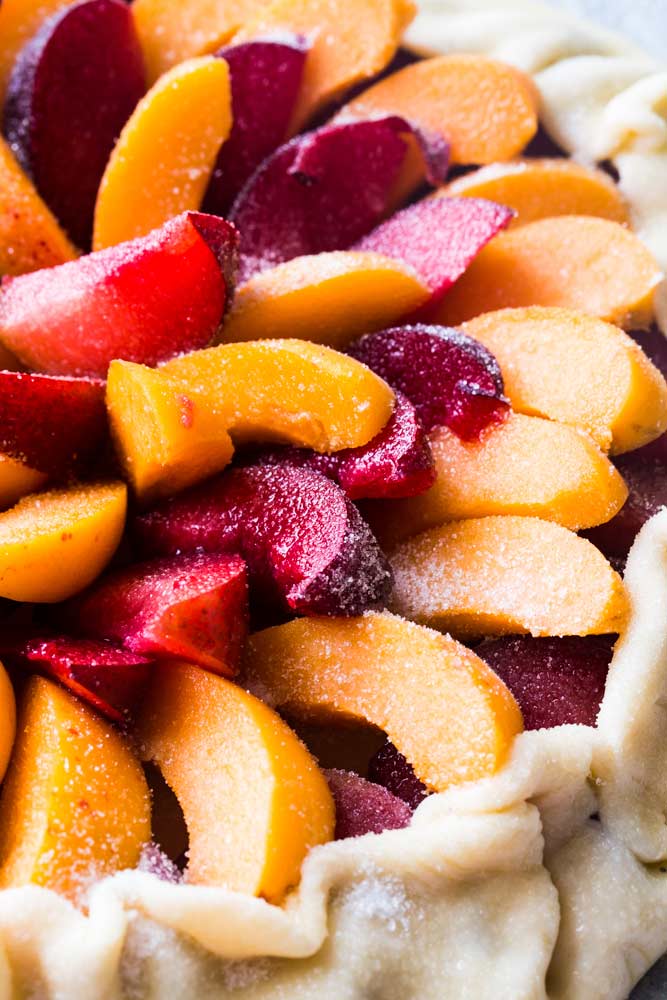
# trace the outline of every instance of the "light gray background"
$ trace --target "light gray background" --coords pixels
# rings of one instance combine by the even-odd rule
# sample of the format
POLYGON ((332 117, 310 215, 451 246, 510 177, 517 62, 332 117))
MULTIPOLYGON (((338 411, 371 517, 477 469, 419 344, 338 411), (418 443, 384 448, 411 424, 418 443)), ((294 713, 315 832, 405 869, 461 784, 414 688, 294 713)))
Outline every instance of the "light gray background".
POLYGON ((667 0, 547 0, 552 5, 587 15, 610 27, 630 36, 667 66, 667 0))

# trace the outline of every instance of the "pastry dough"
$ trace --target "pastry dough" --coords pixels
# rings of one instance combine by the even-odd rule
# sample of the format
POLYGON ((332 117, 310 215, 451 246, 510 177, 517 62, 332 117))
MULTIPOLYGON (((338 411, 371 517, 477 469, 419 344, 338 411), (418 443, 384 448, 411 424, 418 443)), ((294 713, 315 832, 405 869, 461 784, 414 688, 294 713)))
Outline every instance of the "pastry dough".
MULTIPOLYGON (((630 556, 626 578, 633 605, 632 622, 614 657, 598 729, 572 726, 520 735, 506 766, 493 778, 428 798, 418 809, 409 828, 326 845, 313 850, 304 864, 302 883, 283 908, 220 889, 169 884, 141 871, 120 873, 92 890, 88 917, 51 892, 36 887, 0 892, 0 1000, 31 995, 57 1000, 222 1000, 485 1000, 621 1000, 667 946, 667 876, 656 863, 667 859, 667 739, 667 510, 643 527, 630 556)), ((408 38, 421 51, 475 50, 508 60, 533 74, 543 97, 543 120, 555 138, 579 160, 614 159, 640 234, 667 267, 667 76, 628 41, 528 0, 425 0, 408 38)))

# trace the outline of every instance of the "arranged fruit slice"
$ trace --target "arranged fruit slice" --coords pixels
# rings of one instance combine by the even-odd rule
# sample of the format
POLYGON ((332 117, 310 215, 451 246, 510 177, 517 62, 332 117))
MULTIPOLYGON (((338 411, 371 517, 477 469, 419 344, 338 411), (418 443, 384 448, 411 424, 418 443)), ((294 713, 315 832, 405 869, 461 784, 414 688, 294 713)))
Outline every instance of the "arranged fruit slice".
POLYGON ((0 799, 0 887, 9 888, 33 883, 56 891, 76 904, 82 904, 88 888, 98 879, 137 864, 144 844, 150 840, 150 796, 142 770, 121 735, 81 702, 47 679, 32 677, 24 692, 14 753, 0 799))
POLYGON ((27 366, 53 374, 106 376, 109 363, 116 357, 153 364, 179 353, 209 344, 220 322, 233 277, 237 234, 225 221, 197 213, 184 213, 148 236, 62 265, 5 281, 0 299, 0 338, 27 366))
MULTIPOLYGON (((637 236, 619 224, 605 219, 582 216, 562 216, 539 220, 498 236, 477 257, 463 277, 434 310, 431 319, 445 324, 457 325, 483 313, 508 307, 553 306, 580 310, 627 328, 649 324, 653 313, 653 296, 662 276, 657 263, 637 236)), ((379 245, 367 248, 382 251, 379 245)))
POLYGON ((334 807, 326 781, 303 744, 272 709, 233 683, 187 664, 168 664, 157 667, 137 731, 146 759, 156 763, 181 805, 189 833, 187 882, 219 886, 263 897, 277 903, 299 881, 301 864, 310 848, 332 839, 334 828, 334 807))
MULTIPOLYGON (((227 214, 236 196, 256 168, 285 141, 291 116, 298 96, 309 45, 303 36, 285 33, 279 37, 228 46, 215 53, 227 63, 230 76, 233 124, 229 135, 219 152, 210 180, 204 203, 204 210, 223 217, 227 214)), ((136 17, 138 2, 134 8, 136 17)))
POLYGON ((386 613, 371 613, 354 620, 301 619, 251 635, 245 652, 246 683, 262 691, 271 703, 294 719, 344 723, 357 719, 384 730, 429 787, 441 791, 450 785, 492 775, 504 761, 514 736, 522 729, 521 715, 512 695, 490 669, 470 650, 451 639, 386 613))
MULTIPOLYGON (((639 531, 645 523, 667 505, 667 464, 662 456, 653 452, 653 445, 645 449, 620 456, 615 463, 627 486, 629 493, 628 500, 614 518, 587 533, 591 541, 610 557, 624 558, 628 553, 639 531)), ((664 443, 661 439, 654 443, 664 448, 664 443)))
POLYGON ((325 770, 324 775, 334 799, 336 820, 335 836, 337 840, 364 835, 368 833, 381 833, 385 830, 403 828, 409 825, 412 813, 408 805, 381 786, 373 783, 352 772, 336 769, 325 770))
POLYGON ((134 534, 146 553, 168 555, 196 551, 240 553, 248 564, 251 601, 274 620, 277 612, 331 615, 356 615, 386 600, 391 583, 386 563, 369 528, 339 488, 325 477, 309 469, 250 466, 231 471, 134 519, 134 534))
POLYGON ((200 209, 220 146, 228 136, 231 126, 231 101, 228 66, 224 61, 210 56, 187 61, 165 74, 139 103, 124 128, 112 153, 100 184, 95 209, 93 247, 97 250, 145 235, 180 213, 200 209))
POLYGON ((72 0, 4 0, 0 8, 0 36, 2 40, 0 55, 0 104, 4 103, 5 93, 13 67, 21 49, 39 29, 45 20, 70 4, 72 0))
POLYGON ((413 268, 431 290, 431 301, 434 305, 464 273, 487 243, 509 224, 514 215, 511 209, 482 199, 462 198, 429 198, 416 203, 398 212, 356 243, 352 249, 375 252, 394 258, 413 268))
POLYGON ((487 426, 503 421, 508 413, 508 404, 504 394, 503 379, 496 358, 480 344, 456 330, 419 324, 391 329, 367 336, 350 346, 348 352, 379 375, 398 392, 404 393, 413 405, 424 428, 428 431, 443 425, 450 427, 462 440, 476 440, 487 426))
POLYGON ((390 741, 386 741, 373 756, 370 760, 368 767, 368 776, 370 781, 378 783, 407 804, 412 809, 416 809, 428 794, 426 786, 416 777, 414 770, 405 757, 390 741))
POLYGON ((14 507, 0 515, 0 596, 19 601, 54 603, 72 596, 94 580, 110 560, 120 540, 124 527, 126 507, 126 487, 121 482, 97 485, 85 485, 31 495, 23 499, 14 507))
POLYGON ((16 708, 14 690, 11 682, 4 667, 0 663, 0 783, 4 778, 11 755, 16 733, 16 708))
POLYGON ((383 79, 357 96, 339 112, 340 119, 373 117, 382 114, 402 115, 428 131, 441 134, 450 146, 452 162, 459 164, 486 164, 513 158, 526 146, 537 130, 537 94, 530 78, 508 64, 479 55, 453 54, 415 62, 383 79))
POLYGON ((229 342, 269 338, 293 337, 317 342, 336 348, 343 348, 353 339, 371 331, 382 329, 408 315, 430 299, 430 291, 411 268, 397 261, 372 253, 338 251, 296 258, 256 275, 238 288, 232 308, 226 319, 221 338, 229 342))
POLYGON ((0 509, 5 509, 12 506, 23 497, 44 487, 49 479, 47 474, 31 467, 18 459, 12 458, 6 455, 0 454, 0 509))
POLYGON ((75 243, 83 248, 90 245, 97 190, 116 139, 146 89, 143 60, 130 6, 120 0, 83 0, 50 18, 21 51, 10 78, 4 113, 4 131, 10 146, 35 183, 37 189, 75 243))
POLYGON ((667 382, 633 340, 617 328, 587 315, 569 310, 544 307, 528 307, 521 309, 508 309, 479 316, 464 325, 465 332, 485 345, 495 355, 503 373, 506 392, 515 410, 571 424, 587 432, 603 450, 616 453, 633 450, 660 436, 667 428, 667 382))
POLYGON ((236 37, 235 42, 254 39, 276 30, 297 32, 312 40, 298 102, 292 117, 291 130, 296 133, 316 113, 356 83, 372 77, 381 71, 393 58, 404 30, 414 15, 415 9, 411 0, 356 0, 353 13, 346 0, 272 0, 262 4, 236 37))
MULTIPOLYGON (((67 238, 55 218, 39 196, 8 148, 0 137, 0 274, 14 276, 47 267, 51 267, 76 258, 76 251, 67 238)), ((0 19, 6 8, 3 4, 0 8, 0 19)))
POLYGON ((198 554, 135 564, 109 574, 78 598, 58 610, 58 620, 77 634, 114 641, 132 652, 160 659, 181 659, 227 676, 233 676, 236 672, 247 629, 247 583, 245 565, 237 555, 198 554))
POLYGON ((629 210, 616 184, 605 171, 585 167, 572 160, 563 158, 545 159, 532 158, 510 163, 494 163, 462 176, 449 183, 434 195, 452 197, 464 196, 489 199, 510 207, 517 213, 511 225, 517 226, 541 219, 564 215, 582 215, 599 217, 630 226, 629 210))
POLYGON ((593 544, 558 525, 535 518, 506 516, 472 519, 445 525, 425 532, 400 545, 390 557, 395 577, 395 588, 392 600, 393 609, 399 614, 465 638, 528 632, 535 636, 583 635, 622 632, 629 614, 629 601, 621 580, 593 544))
POLYGON ((546 728, 568 724, 595 726, 604 691, 608 669, 613 650, 613 640, 605 636, 540 638, 511 636, 484 643, 477 647, 477 653, 497 673, 510 689, 520 704, 526 730, 546 728))

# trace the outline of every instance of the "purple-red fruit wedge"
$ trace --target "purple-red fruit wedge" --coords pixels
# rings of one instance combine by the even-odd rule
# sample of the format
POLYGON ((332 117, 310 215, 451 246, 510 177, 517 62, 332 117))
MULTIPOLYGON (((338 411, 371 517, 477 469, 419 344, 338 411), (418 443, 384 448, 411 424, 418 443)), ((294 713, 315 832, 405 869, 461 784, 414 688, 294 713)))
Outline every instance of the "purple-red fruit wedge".
POLYGON ((614 463, 624 480, 629 492, 627 500, 619 512, 609 521, 586 532, 587 537, 610 558, 624 558, 628 553, 639 531, 646 522, 667 504, 667 435, 663 436, 645 447, 618 457, 614 463))
POLYGON ((146 87, 142 54, 130 7, 121 0, 85 0, 71 5, 48 20, 21 51, 10 79, 5 106, 4 130, 13 151, 34 181, 36 188, 77 245, 85 249, 90 245, 94 208, 98 188, 114 143, 146 87))
POLYGON ((426 787, 415 774, 411 765, 403 754, 388 740, 373 756, 369 761, 368 776, 370 781, 384 787, 396 797, 405 802, 411 809, 415 809, 429 793, 426 787))
POLYGON ((364 336, 348 348, 348 353, 382 377, 394 390, 403 393, 415 407, 419 420, 427 432, 438 426, 447 426, 463 440, 476 440, 487 426, 502 421, 509 411, 509 404, 503 394, 504 388, 500 369, 493 355, 478 342, 457 330, 421 324, 396 328, 364 336))
POLYGON ((360 836, 370 833, 379 834, 386 830, 400 829, 409 825, 413 811, 406 803, 392 794, 386 788, 368 781, 353 772, 337 769, 323 771, 334 800, 336 815, 335 836, 337 840, 360 836))
POLYGON ((233 122, 232 129, 218 156, 204 201, 204 210, 216 215, 226 215, 237 194, 254 171, 286 138, 289 124, 299 91, 309 45, 302 36, 284 32, 279 36, 224 47, 216 53, 228 63, 230 75, 233 122))
POLYGON ((613 638, 604 636, 536 638, 528 636, 508 636, 484 643, 476 649, 477 654, 488 663, 510 689, 520 706, 526 730, 548 728, 568 724, 595 725, 604 692, 607 674, 613 651, 613 638))
POLYGON ((154 365, 171 357, 209 345, 218 327, 232 286, 237 240, 236 231, 223 219, 190 211, 174 218, 148 235, 62 265, 13 278, 4 278, 0 300, 0 340, 28 367, 51 374, 105 377, 111 360, 121 359, 154 365))
POLYGON ((428 490, 435 482, 435 468, 428 439, 414 408, 407 398, 399 392, 396 396, 396 404, 392 416, 383 430, 365 446, 327 454, 320 454, 308 449, 277 447, 264 450, 253 456, 253 460, 261 465, 290 466, 316 470, 336 482, 351 500, 366 498, 396 498, 416 496, 428 490))
POLYGON ((58 619, 79 634, 112 641, 135 653, 161 659, 183 660, 228 677, 235 676, 247 630, 247 583, 245 565, 242 559, 234 555, 197 553, 136 564, 109 574, 67 605, 58 609, 58 619))
POLYGON ((135 537, 147 553, 172 554, 197 550, 240 553, 247 562, 252 603, 260 602, 268 611, 316 615, 354 616, 385 602, 392 583, 387 562, 367 525, 339 487, 321 474, 310 469, 268 466, 252 466, 234 469, 137 517, 134 522, 135 537))
MULTIPOLYGON (((410 125, 401 118, 389 117, 340 125, 328 125, 293 140, 281 147, 257 169, 234 202, 229 217, 241 233, 241 280, 247 280, 252 274, 296 257, 348 248, 373 228, 390 207, 392 194, 409 148, 404 137, 414 135, 410 125)), ((446 156, 437 159, 438 167, 432 170, 434 179, 443 178, 446 167, 446 156)))
POLYGON ((442 298, 449 288, 461 277, 475 257, 492 238, 508 226, 514 215, 512 209, 484 199, 468 198, 429 198, 403 209, 356 242, 352 249, 375 252, 401 261, 411 266, 431 290, 432 299, 424 308, 424 313, 442 298))

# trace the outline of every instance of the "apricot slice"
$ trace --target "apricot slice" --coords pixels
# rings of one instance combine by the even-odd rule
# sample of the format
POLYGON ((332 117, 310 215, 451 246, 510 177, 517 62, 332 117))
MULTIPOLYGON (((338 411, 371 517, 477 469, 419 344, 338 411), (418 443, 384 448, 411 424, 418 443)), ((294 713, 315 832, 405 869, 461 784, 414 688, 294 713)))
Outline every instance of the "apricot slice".
POLYGON ((465 324, 465 332, 486 346, 498 360, 504 377, 505 391, 516 411, 545 417, 573 425, 586 431, 602 449, 616 454, 638 448, 658 437, 667 429, 667 382, 633 339, 616 327, 582 313, 549 307, 528 307, 521 309, 508 309, 482 315, 465 324))
POLYGON ((34 677, 28 682, 20 712, 16 745, 0 800, 0 888, 11 888, 33 883, 54 890, 79 905, 93 881, 125 868, 133 868, 138 861, 143 844, 150 840, 150 798, 143 771, 121 735, 87 706, 47 679, 34 677))
POLYGON ((19 601, 54 603, 71 596, 92 582, 112 557, 123 531, 126 507, 126 487, 122 482, 96 485, 84 485, 27 496, 14 507, 0 515, 0 596, 19 601))
POLYGON ((188 664, 173 664, 157 667, 137 730, 146 759, 156 763, 181 805, 189 833, 189 862, 185 877, 191 883, 220 886, 279 902, 288 889, 298 883, 302 861, 311 848, 332 839, 334 830, 334 807, 326 781, 303 744, 272 709, 233 683, 188 664))
POLYGON ((594 545, 557 524, 530 517, 501 516, 466 520, 434 528, 401 544, 390 558, 395 575, 392 609, 414 620, 467 639, 489 635, 529 633, 535 636, 583 635, 622 632, 629 614, 629 600, 620 577, 594 545))
MULTIPOLYGON (((56 265, 75 259, 77 252, 17 162, 4 141, 0 137, 0 274, 13 276, 56 265)), ((5 8, 3 4, 0 8, 0 19, 5 8)))
POLYGON ((336 348, 344 346, 355 337, 391 325, 429 300, 430 290, 409 266, 374 253, 350 252, 332 252, 297 258, 254 276, 237 290, 233 306, 224 325, 221 339, 229 342, 259 339, 292 337, 315 341, 336 348))
POLYGON ((228 67, 224 61, 211 56, 189 60, 166 73, 139 103, 123 130, 111 155, 99 188, 95 210, 93 248, 100 249, 147 234, 181 212, 198 209, 203 199, 218 152, 231 127, 231 102, 228 67))
POLYGON ((638 237, 617 223, 586 216, 562 216, 536 221, 497 236, 477 255, 463 275, 435 309, 431 321, 451 325, 457 325, 483 313, 507 307, 552 306, 577 309, 627 328, 647 326, 652 318, 654 293, 662 277, 657 263, 638 237))
POLYGON ((539 219, 564 215, 582 215, 599 217, 630 226, 629 210, 617 186, 605 171, 585 167, 569 159, 527 159, 517 162, 491 164, 456 179, 439 190, 433 197, 447 196, 451 197, 460 196, 484 198, 509 206, 517 213, 511 225, 516 227, 539 219))
POLYGON ((426 130, 442 135, 449 142, 451 162, 461 164, 485 164, 514 157, 525 147, 537 130, 537 94, 530 78, 505 63, 479 55, 453 54, 416 62, 389 76, 363 92, 344 107, 339 114, 340 119, 373 117, 382 114, 395 114, 404 116, 426 130))
POLYGON ((415 7, 411 0, 356 0, 352 10, 348 0, 273 0, 260 8, 256 16, 248 21, 235 38, 235 42, 251 40, 278 31, 286 30, 302 34, 312 41, 306 64, 299 99, 293 113, 290 132, 297 132, 316 113, 354 84, 372 77, 383 69, 393 58, 404 30, 414 15, 415 7))
POLYGON ((5 454, 0 454, 0 508, 5 509, 12 506, 23 497, 38 490, 44 486, 48 479, 48 474, 31 467, 22 461, 5 454))
POLYGON ((47 18, 70 5, 71 0, 3 0, 0 9, 0 36, 2 43, 0 50, 0 104, 4 103, 6 88, 16 59, 21 49, 38 30, 47 18))
POLYGON ((369 613, 358 619, 302 619, 251 635, 246 652, 247 684, 264 692, 271 703, 296 720, 341 723, 363 721, 384 730, 413 766, 418 777, 434 790, 493 774, 504 761, 514 735, 523 729, 520 711, 507 688, 474 653, 448 637, 385 613, 369 613))
POLYGON ((0 783, 5 775, 14 743, 16 732, 16 709, 14 691, 12 684, 3 665, 0 663, 0 783))

